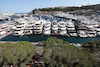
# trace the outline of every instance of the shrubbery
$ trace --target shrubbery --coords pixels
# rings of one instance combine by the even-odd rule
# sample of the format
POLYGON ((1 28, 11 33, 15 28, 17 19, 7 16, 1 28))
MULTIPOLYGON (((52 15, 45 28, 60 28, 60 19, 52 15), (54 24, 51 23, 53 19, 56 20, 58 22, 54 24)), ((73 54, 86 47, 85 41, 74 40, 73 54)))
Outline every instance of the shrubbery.
POLYGON ((44 47, 44 51, 43 56, 46 66, 47 67, 74 67, 72 66, 77 67, 99 67, 98 62, 99 64, 99 62, 96 56, 93 54, 83 50, 84 49, 80 49, 72 45, 71 44, 60 39, 58 39, 54 37, 51 37, 49 38, 45 41, 41 42, 45 45, 44 47))
POLYGON ((35 46, 34 45, 27 41, 21 41, 17 43, 13 43, 9 41, 6 43, 0 43, 0 63, 1 67, 3 65, 13 65, 15 67, 20 67, 18 66, 23 67, 23 65, 24 65, 30 62, 30 61, 32 57, 35 53, 35 46))

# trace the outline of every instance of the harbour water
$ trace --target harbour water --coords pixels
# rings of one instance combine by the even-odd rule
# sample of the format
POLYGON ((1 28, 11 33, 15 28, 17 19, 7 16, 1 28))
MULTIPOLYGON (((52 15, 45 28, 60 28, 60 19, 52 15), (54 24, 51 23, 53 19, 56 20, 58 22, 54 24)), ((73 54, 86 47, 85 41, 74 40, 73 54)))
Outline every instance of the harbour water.
MULTIPOLYGON (((25 36, 18 37, 13 35, 14 34, 9 34, 11 35, 7 36, 0 40, 1 41, 25 41, 36 42, 45 40, 49 37, 56 37, 65 41, 72 43, 85 43, 91 41, 100 40, 100 37, 84 38, 76 37, 64 37, 57 35, 56 36, 50 35, 41 35, 43 34, 39 35, 35 35, 25 36)), ((51 20, 52 23, 52 20, 56 19, 56 20, 60 21, 58 20, 68 21, 66 19, 58 18, 56 17, 52 19, 48 19, 51 20)), ((44 18, 46 20, 49 18, 44 18)), ((37 17, 39 17, 38 15, 37 17)))
POLYGON ((58 36, 46 35, 37 35, 23 36, 20 37, 14 36, 12 34, 0 40, 1 41, 25 41, 36 42, 45 40, 49 37, 56 37, 65 41, 72 43, 85 43, 91 41, 100 40, 100 37, 97 37, 87 38, 73 37, 64 37, 60 36, 56 35, 58 36))

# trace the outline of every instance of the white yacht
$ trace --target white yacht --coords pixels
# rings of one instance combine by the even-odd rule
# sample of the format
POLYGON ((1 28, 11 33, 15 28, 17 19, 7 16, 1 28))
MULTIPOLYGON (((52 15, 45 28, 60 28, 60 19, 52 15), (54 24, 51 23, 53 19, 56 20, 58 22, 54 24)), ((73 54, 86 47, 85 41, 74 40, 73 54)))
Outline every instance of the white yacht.
POLYGON ((90 37, 95 37, 97 35, 95 30, 93 26, 94 25, 89 24, 87 26, 86 24, 87 30, 87 36, 90 37))
POLYGON ((39 20, 35 23, 34 28, 34 34, 42 34, 43 24, 44 23, 40 20, 39 20))
POLYGON ((100 36, 100 24, 97 22, 96 22, 92 24, 96 32, 97 36, 100 36))
POLYGON ((33 34, 33 26, 34 26, 36 21, 28 21, 26 25, 25 26, 25 35, 29 35, 33 34))
POLYGON ((100 36, 100 25, 97 26, 99 27, 95 27, 95 30, 97 34, 97 36, 100 36))
POLYGON ((96 33, 98 34, 96 35, 100 36, 100 31, 96 33))
POLYGON ((44 28, 43 33, 45 35, 50 35, 51 33, 51 23, 52 22, 48 21, 44 24, 44 28))
POLYGON ((4 25, 0 26, 0 36, 1 36, 6 34, 6 31, 4 27, 2 26, 4 25))
POLYGON ((27 22, 24 20, 20 21, 16 26, 16 29, 14 31, 14 35, 17 36, 23 36, 24 34, 24 29, 27 22))
POLYGON ((86 32, 87 28, 83 25, 85 24, 78 24, 77 31, 78 36, 81 37, 88 37, 86 32))
POLYGON ((59 35, 65 36, 69 36, 68 35, 66 28, 66 25, 64 21, 61 21, 58 23, 59 27, 59 35))
POLYGON ((54 20, 52 23, 52 35, 58 35, 58 25, 57 21, 54 20))
POLYGON ((96 28, 100 25, 97 24, 93 24, 93 27, 96 28))
POLYGON ((96 31, 91 29, 92 30, 87 30, 87 33, 88 37, 93 37, 97 36, 96 31))
POLYGON ((77 36, 76 29, 75 30, 75 25, 70 21, 66 23, 67 29, 68 32, 70 36, 77 36))
POLYGON ((0 36, 1 38, 12 33, 13 30, 12 29, 13 25, 12 28, 8 22, 4 22, 6 23, 0 23, 0 36))

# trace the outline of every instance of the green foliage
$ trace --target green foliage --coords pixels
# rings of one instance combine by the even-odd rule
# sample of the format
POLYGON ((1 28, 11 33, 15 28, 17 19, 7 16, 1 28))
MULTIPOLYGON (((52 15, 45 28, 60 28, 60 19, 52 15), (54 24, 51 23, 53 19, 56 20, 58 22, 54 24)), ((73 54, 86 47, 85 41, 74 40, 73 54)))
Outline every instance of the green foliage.
POLYGON ((14 65, 21 64, 21 67, 25 67, 22 65, 25 65, 27 61, 27 64, 29 61, 35 53, 35 46, 29 42, 27 41, 22 41, 15 43, 11 43, 13 42, 9 41, 5 43, 0 43, 0 65, 3 64, 4 65, 8 65, 13 64, 14 65), (29 60, 27 60, 27 59, 28 59, 29 60))
POLYGON ((63 8, 57 7, 55 8, 51 8, 47 9, 49 8, 38 9, 41 11, 62 11, 66 12, 67 11, 71 11, 78 10, 80 8, 78 7, 79 8, 75 7, 67 7, 63 8))
POLYGON ((71 44, 60 39, 58 39, 54 37, 51 37, 49 38, 45 41, 42 42, 44 46, 44 51, 43 55, 44 61, 45 62, 47 67, 74 67, 72 66, 77 67, 98 67, 98 64, 97 63, 99 62, 96 56, 91 53, 88 52, 83 50, 84 49, 80 49, 72 45, 71 44))
POLYGON ((97 9, 100 10, 99 8, 100 6, 100 4, 95 4, 97 5, 90 5, 78 7, 65 7, 63 8, 61 7, 49 8, 36 9, 35 8, 32 12, 34 15, 35 11, 39 10, 40 11, 63 11, 64 12, 77 10, 88 9, 92 9, 97 10, 97 9))
POLYGON ((25 67, 25 63, 21 63, 20 66, 21 67, 25 67))
MULTIPOLYGON (((100 63, 100 41, 92 41, 84 44, 82 44, 83 49, 88 52, 92 53, 98 57, 100 63)), ((95 59, 93 56, 90 56, 90 60, 91 58, 95 59)), ((98 63, 93 62, 96 64, 98 63)), ((100 64, 99 65, 100 67, 100 64)))
POLYGON ((100 52, 100 41, 92 41, 84 44, 82 44, 82 47, 86 49, 88 51, 93 53, 98 52, 100 52))

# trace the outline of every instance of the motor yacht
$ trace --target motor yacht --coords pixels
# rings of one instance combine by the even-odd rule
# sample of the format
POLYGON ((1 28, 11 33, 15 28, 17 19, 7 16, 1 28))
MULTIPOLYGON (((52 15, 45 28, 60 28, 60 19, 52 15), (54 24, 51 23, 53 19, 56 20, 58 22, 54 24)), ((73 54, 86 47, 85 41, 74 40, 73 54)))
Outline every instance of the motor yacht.
POLYGON ((43 25, 43 21, 39 20, 35 23, 34 28, 34 34, 42 34, 43 25))
POLYGON ((84 24, 78 24, 77 27, 77 33, 79 37, 87 37, 86 29, 87 31, 87 29, 84 24))
POLYGON ((52 24, 52 35, 58 35, 59 34, 58 29, 58 25, 57 21, 53 21, 52 24))
POLYGON ((92 29, 91 30, 87 30, 87 36, 89 37, 93 37, 97 36, 96 31, 92 29))
POLYGON ((68 34, 71 36, 77 36, 77 35, 74 23, 71 22, 73 21, 70 21, 66 23, 68 34))
POLYGON ((18 22, 17 26, 16 24, 16 29, 14 31, 14 35, 17 36, 23 36, 24 34, 25 26, 27 22, 28 21, 21 20, 23 21, 18 22))
POLYGON ((7 34, 6 33, 5 29, 2 24, 0 27, 0 36, 5 35, 3 34, 7 34))
POLYGON ((87 36, 90 37, 95 37, 97 35, 95 30, 93 26, 94 25, 89 24, 87 26, 86 24, 87 30, 87 36))
POLYGON ((100 36, 100 25, 97 26, 99 27, 95 27, 95 30, 97 34, 97 36, 100 36))
POLYGON ((66 29, 66 25, 64 21, 61 21, 58 23, 59 27, 59 35, 64 36, 68 36, 67 30, 66 29))
POLYGON ((51 33, 51 23, 52 22, 48 21, 44 24, 43 34, 46 35, 50 35, 51 33))
POLYGON ((26 25, 25 26, 25 35, 29 35, 33 34, 33 26, 34 26, 36 21, 28 21, 26 25))
POLYGON ((4 24, 0 24, 0 35, 1 39, 2 37, 7 35, 12 32, 12 30, 9 24, 7 23, 2 23, 4 24))

